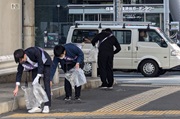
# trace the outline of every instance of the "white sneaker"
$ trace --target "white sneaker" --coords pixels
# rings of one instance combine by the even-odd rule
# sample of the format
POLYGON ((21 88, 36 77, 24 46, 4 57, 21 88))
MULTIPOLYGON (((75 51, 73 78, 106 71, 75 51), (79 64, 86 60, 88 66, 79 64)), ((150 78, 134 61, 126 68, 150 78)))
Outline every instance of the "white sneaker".
POLYGON ((49 106, 44 106, 42 113, 49 113, 49 106))
POLYGON ((37 107, 36 107, 32 108, 32 109, 27 112, 29 113, 37 113, 42 111, 41 108, 37 107))

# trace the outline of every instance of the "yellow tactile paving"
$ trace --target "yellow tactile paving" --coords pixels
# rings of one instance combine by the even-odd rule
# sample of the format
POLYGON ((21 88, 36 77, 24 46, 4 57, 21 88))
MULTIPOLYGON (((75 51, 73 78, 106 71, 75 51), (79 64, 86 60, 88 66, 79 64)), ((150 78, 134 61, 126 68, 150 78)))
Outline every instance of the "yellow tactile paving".
POLYGON ((180 87, 173 86, 167 86, 165 87, 159 88, 150 90, 133 96, 126 98, 127 99, 120 100, 109 105, 105 105, 104 107, 99 109, 92 112, 78 112, 60 113, 54 113, 44 114, 40 113, 32 114, 13 114, 7 117, 15 118, 26 117, 79 117, 98 116, 102 116, 107 115, 109 116, 114 115, 118 116, 119 115, 180 115, 180 110, 164 110, 166 111, 159 110, 141 111, 132 111, 150 102, 160 98, 176 92, 179 91, 180 91, 180 87))
POLYGON ((108 112, 82 112, 66 113, 58 113, 42 114, 36 114, 38 113, 34 114, 14 114, 7 117, 12 118, 17 118, 28 117, 26 118, 30 117, 32 118, 33 117, 73 117, 71 116, 76 117, 81 117, 96 116, 102 116, 106 115, 110 116, 112 115, 116 116, 121 115, 180 115, 180 111, 178 110, 173 110, 159 111, 155 111, 151 110, 153 111, 136 111, 120 112, 115 111, 111 112, 106 113, 108 112))
POLYGON ((119 101, 106 106, 100 109, 96 110, 98 112, 105 112, 118 111, 122 112, 123 111, 131 111, 140 107, 150 102, 158 99, 165 96, 176 92, 180 90, 180 87, 163 87, 161 88, 155 89, 147 91, 125 99, 119 101))

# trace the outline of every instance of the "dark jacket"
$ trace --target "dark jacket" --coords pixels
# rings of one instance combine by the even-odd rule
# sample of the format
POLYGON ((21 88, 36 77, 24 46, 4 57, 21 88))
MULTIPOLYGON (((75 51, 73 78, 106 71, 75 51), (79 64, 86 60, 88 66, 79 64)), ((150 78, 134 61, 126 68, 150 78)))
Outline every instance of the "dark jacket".
MULTIPOLYGON (((27 48, 25 51, 25 53, 30 59, 30 60, 36 63, 38 63, 38 67, 36 68, 38 68, 38 72, 36 73, 41 74, 43 74, 43 71, 44 65, 48 65, 46 66, 50 65, 48 66, 52 65, 52 61, 50 55, 49 57, 48 53, 43 50, 39 49, 41 48, 35 47, 29 47, 31 48, 27 48), (42 51, 44 52, 45 56, 47 59, 47 60, 43 65, 42 56, 42 51)), ((16 82, 20 82, 21 80, 22 75, 24 68, 19 62, 18 67, 17 71, 18 69, 18 71, 16 75, 16 82)))
MULTIPOLYGON (((120 45, 115 36, 114 35, 108 38, 100 44, 99 49, 99 53, 109 53, 114 54, 118 53, 121 49, 120 45), (116 49, 114 50, 113 46, 114 48, 114 45, 116 49)), ((98 41, 101 42, 102 40, 110 35, 110 33, 104 32, 104 31, 95 36, 91 42, 94 47, 95 45, 98 41)))
POLYGON ((53 64, 51 70, 51 80, 52 80, 55 73, 56 69, 58 65, 59 62, 61 65, 61 67, 65 73, 66 68, 65 70, 65 64, 68 63, 77 64, 75 63, 80 63, 80 64, 84 62, 84 54, 80 48, 75 45, 71 43, 66 44, 64 45, 66 53, 65 56, 70 58, 74 60, 68 61, 64 59, 61 59, 57 57, 54 57, 53 60, 53 64))

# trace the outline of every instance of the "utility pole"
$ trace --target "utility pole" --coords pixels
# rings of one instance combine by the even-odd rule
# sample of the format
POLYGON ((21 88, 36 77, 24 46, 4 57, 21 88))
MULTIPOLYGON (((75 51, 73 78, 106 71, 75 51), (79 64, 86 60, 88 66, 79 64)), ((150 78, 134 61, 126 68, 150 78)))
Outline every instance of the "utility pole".
POLYGON ((169 0, 164 0, 164 30, 167 36, 170 36, 169 31, 169 0))

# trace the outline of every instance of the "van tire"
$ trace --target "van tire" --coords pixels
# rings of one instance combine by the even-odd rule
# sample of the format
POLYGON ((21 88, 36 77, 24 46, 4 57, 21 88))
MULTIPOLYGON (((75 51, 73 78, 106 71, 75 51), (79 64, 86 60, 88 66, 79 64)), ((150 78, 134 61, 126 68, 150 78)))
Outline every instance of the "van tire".
POLYGON ((92 72, 92 64, 90 63, 84 63, 83 71, 84 71, 85 76, 91 76, 92 72))
MULTIPOLYGON (((92 63, 85 63, 83 69, 85 76, 89 76, 87 77, 92 76, 92 63)), ((97 68, 97 76, 99 76, 100 75, 99 68, 97 68)))
POLYGON ((140 71, 142 74, 143 75, 146 77, 155 77, 159 76, 159 67, 157 63, 155 61, 151 60, 147 60, 143 61, 140 65, 140 71))

